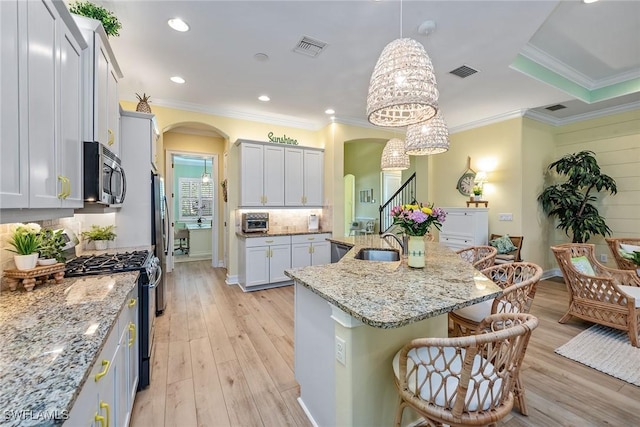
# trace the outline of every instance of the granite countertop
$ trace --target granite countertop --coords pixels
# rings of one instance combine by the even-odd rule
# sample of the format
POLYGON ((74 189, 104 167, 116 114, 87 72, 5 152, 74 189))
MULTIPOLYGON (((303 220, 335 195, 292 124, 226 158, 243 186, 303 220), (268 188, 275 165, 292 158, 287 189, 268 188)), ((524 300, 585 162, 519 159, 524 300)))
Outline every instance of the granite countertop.
POLYGON ((296 235, 313 234, 324 234, 326 233, 331 234, 331 230, 326 230, 322 229, 310 231, 306 228, 298 228, 289 227, 285 228, 271 229, 266 233, 254 232, 252 233, 236 232, 236 236, 243 238, 269 237, 278 236, 296 235))
POLYGON ((353 258, 361 248, 379 248, 386 249, 399 248, 395 241, 391 244, 377 235, 330 238, 331 242, 353 246, 338 263, 285 270, 286 275, 353 317, 368 325, 384 329, 401 327, 414 322, 439 315, 498 296, 503 291, 489 279, 445 246, 435 242, 426 242, 426 252, 425 269, 415 269, 408 267, 406 258, 393 262, 366 261, 353 258))
POLYGON ((0 299, 0 400, 0 408, 4 411, 0 416, 0 424, 10 426, 40 426, 61 423, 63 419, 52 420, 47 418, 56 414, 59 418, 68 414, 95 361, 113 325, 125 304, 127 294, 137 285, 138 271, 107 275, 67 278, 60 284, 41 284, 29 293, 23 290, 2 292, 0 299), (25 411, 22 418, 10 414, 25 411))

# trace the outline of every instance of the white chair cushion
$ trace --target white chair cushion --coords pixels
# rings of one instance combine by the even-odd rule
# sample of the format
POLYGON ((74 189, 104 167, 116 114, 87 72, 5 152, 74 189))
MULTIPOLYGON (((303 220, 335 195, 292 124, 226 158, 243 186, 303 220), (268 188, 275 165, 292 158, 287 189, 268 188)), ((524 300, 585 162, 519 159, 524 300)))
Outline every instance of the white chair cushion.
MULTIPOLYGON (((454 311, 454 313, 463 318, 471 320, 477 323, 481 322, 483 319, 491 314, 491 309, 493 304, 493 300, 487 300, 476 304, 459 309, 454 311)), ((513 307, 509 302, 499 301, 497 309, 497 313, 503 313, 518 312, 517 307, 513 307)))
POLYGON ((631 296, 635 298, 635 307, 638 308, 640 307, 640 287, 624 285, 620 285, 619 287, 622 291, 631 296))
POLYGON ((620 246, 625 252, 632 253, 636 251, 640 252, 640 246, 626 244, 622 244, 621 242, 620 246))
POLYGON ((586 256, 582 256, 576 257, 571 258, 571 261, 576 270, 585 275, 595 276, 595 273, 591 264, 586 256))
MULTIPOLYGON (((408 352, 407 367, 408 376, 407 381, 409 390, 415 394, 420 384, 425 383, 420 389, 419 397, 424 400, 434 401, 437 406, 451 409, 448 401, 453 402, 451 398, 456 391, 459 381, 459 377, 466 350, 461 349, 461 356, 455 357, 456 348, 452 347, 444 347, 444 357, 440 356, 436 359, 438 352, 436 348, 427 347, 413 348, 408 352), (450 370, 442 370, 446 361, 454 360, 449 366, 450 370), (412 371, 416 363, 419 364, 416 377, 416 371, 412 371), (428 362, 435 359, 435 367, 428 362), (437 391, 432 399, 431 390, 437 391), (443 378, 447 382, 442 386, 443 378), (437 370, 441 372, 434 373, 437 370)), ((484 370, 480 373, 480 367, 483 360, 480 355, 475 355, 469 387, 465 399, 468 403, 469 411, 484 410, 489 409, 492 399, 483 397, 492 392, 494 400, 498 400, 503 380, 496 375, 494 366, 490 363, 486 363, 484 370), (474 393, 475 384, 479 384, 478 391, 474 393), (491 392, 488 388, 493 384, 491 392), (479 407, 482 400, 482 408, 479 407)), ((395 355, 393 361, 393 368, 395 376, 399 379, 399 364, 400 350, 395 355)))

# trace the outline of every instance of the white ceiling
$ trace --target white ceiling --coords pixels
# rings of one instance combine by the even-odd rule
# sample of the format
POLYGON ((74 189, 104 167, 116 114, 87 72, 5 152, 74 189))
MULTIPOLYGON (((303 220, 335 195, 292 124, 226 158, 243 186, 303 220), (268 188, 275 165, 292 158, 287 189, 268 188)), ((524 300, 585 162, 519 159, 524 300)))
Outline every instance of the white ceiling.
POLYGON ((96 1, 114 12, 123 24, 119 37, 110 39, 124 76, 119 86, 120 98, 135 100, 135 93, 151 95, 151 108, 154 104, 221 115, 316 129, 330 122, 323 110, 334 107, 338 122, 365 125, 367 86, 377 58, 386 44, 401 36, 416 39, 424 45, 433 62, 440 93, 439 103, 450 128, 454 131, 561 102, 569 108, 552 113, 542 108, 532 111, 532 115, 558 123, 605 108, 610 111, 640 107, 640 1, 606 1, 586 5, 579 1, 378 1, 369 0, 347 1, 186 1, 96 1), (293 52, 295 46, 304 35, 329 43, 316 59, 293 52), (179 34, 166 25, 168 18, 180 17, 190 25, 191 31, 179 34), (463 64, 480 71, 464 80, 448 73, 463 64), (513 65, 520 53, 530 65, 541 64, 545 68, 532 73, 513 65), (434 20, 438 28, 429 36, 418 34, 418 27, 426 20, 434 20), (168 80, 176 74, 186 78, 186 84, 178 85, 168 80), (604 91, 607 99, 597 102, 588 99, 604 91), (253 56, 258 53, 269 55, 269 61, 258 61, 253 56), (272 97, 268 104, 257 100, 262 93, 272 97))

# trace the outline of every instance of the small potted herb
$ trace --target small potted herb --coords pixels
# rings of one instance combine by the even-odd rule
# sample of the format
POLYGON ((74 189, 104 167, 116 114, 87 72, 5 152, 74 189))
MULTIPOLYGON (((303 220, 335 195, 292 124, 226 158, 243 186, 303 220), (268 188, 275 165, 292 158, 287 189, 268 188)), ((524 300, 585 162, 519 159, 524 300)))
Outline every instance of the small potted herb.
POLYGON ((115 227, 114 225, 110 225, 102 227, 97 225, 92 225, 90 230, 85 231, 81 233, 82 237, 90 242, 94 242, 95 248, 97 250, 102 250, 107 249, 108 241, 114 240, 117 235, 112 231, 115 227))
POLYGON ((480 201, 482 198, 482 187, 478 185, 475 185, 472 190, 474 195, 474 200, 476 201, 480 201))
POLYGON ((41 228, 38 224, 32 223, 26 224, 16 224, 11 227, 11 236, 8 242, 15 249, 7 249, 15 253, 14 258, 14 262, 18 270, 28 270, 36 267, 38 256, 38 252, 41 242, 40 232, 41 228))
POLYGON ((65 262, 66 259, 63 253, 63 248, 65 244, 65 241, 61 230, 44 230, 40 232, 41 242, 38 252, 39 254, 38 265, 50 265, 59 262, 65 262))

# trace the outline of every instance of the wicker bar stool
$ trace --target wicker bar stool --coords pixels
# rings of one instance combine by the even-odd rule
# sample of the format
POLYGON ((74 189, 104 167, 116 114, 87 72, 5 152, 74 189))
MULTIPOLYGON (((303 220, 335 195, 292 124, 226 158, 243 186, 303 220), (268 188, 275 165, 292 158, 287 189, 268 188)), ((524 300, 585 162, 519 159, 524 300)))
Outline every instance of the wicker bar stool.
POLYGON ((399 395, 399 401, 395 422, 397 427, 401 425, 404 408, 408 406, 428 420, 428 425, 438 425, 447 424, 452 426, 493 425, 509 414, 514 404, 513 384, 521 366, 532 330, 538 326, 538 319, 530 314, 505 314, 493 314, 481 322, 478 334, 463 337, 443 338, 422 338, 412 340, 397 353, 393 361, 395 380, 399 395))
POLYGON ((461 258, 470 263, 479 271, 494 265, 495 260, 497 253, 497 248, 487 245, 480 245, 478 246, 473 246, 456 251, 456 252, 461 258))
MULTIPOLYGON (((503 289, 503 294, 493 300, 484 301, 449 313, 449 319, 453 327, 451 336, 466 336, 475 334, 478 326, 482 320, 491 314, 510 313, 529 313, 533 302, 537 286, 543 273, 543 269, 534 263, 524 262, 500 264, 484 269, 482 273, 503 289)), ((518 375, 515 380, 513 390, 520 412, 524 415, 528 414, 525 396, 525 389, 518 375)))

